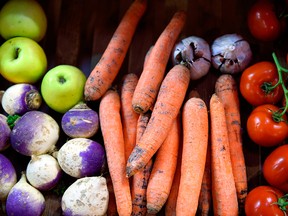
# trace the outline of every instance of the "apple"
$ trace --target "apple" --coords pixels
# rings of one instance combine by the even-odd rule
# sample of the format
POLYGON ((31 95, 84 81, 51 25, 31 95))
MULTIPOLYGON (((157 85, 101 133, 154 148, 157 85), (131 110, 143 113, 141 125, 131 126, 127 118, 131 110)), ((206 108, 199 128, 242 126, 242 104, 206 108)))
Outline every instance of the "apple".
POLYGON ((0 74, 7 80, 13 83, 27 83, 31 84, 35 83, 41 79, 44 75, 47 69, 47 58, 45 53, 42 47, 38 43, 33 40, 29 38, 23 37, 14 37, 4 42, 0 47, 0 74))
POLYGON ((43 39, 46 33, 47 27, 47 18, 45 13, 41 5, 35 0, 9 0, 2 8, 0 12, 0 35, 6 40, 18 36, 27 37, 32 39, 38 42, 43 39))
POLYGON ((64 113, 74 106, 79 102, 83 100, 84 96, 84 88, 86 80, 85 74, 78 68, 74 66, 70 65, 58 65, 49 70, 45 75, 42 80, 41 85, 41 92, 43 99, 47 105, 49 107, 53 110, 60 113, 64 113))

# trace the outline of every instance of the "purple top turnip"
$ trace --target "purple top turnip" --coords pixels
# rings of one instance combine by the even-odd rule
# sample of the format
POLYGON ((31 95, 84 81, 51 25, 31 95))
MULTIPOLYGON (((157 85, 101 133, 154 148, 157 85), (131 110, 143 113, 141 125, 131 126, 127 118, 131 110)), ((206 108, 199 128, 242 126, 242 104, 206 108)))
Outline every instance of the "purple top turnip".
POLYGON ((252 52, 249 44, 241 35, 235 34, 226 34, 215 39, 211 45, 212 59, 212 63, 213 67, 221 71, 219 72, 233 74, 241 72, 248 66, 252 59, 252 52))
POLYGON ((5 115, 1 114, 0 115, 0 135, 1 133, 0 140, 0 151, 2 151, 9 147, 10 145, 10 136, 11 130, 8 124, 7 123, 7 117, 5 115))
POLYGON ((49 115, 41 111, 28 111, 22 116, 16 120, 15 125, 11 131, 10 138, 11 146, 19 153, 27 156, 38 155, 53 151, 57 142, 59 138, 59 134, 60 128, 57 122, 49 115))
POLYGON ((4 110, 7 114, 12 115, 16 114, 21 115, 28 111, 34 110, 38 110, 42 103, 42 97, 39 92, 37 88, 33 85, 29 84, 21 83, 19 84, 15 84, 6 89, 3 94, 1 103, 4 110))
POLYGON ((99 120, 98 113, 90 108, 88 107, 86 103, 81 102, 76 105, 65 113, 62 118, 61 125, 63 130, 65 134, 72 138, 90 138, 94 135, 95 135, 98 130, 99 126, 99 120))

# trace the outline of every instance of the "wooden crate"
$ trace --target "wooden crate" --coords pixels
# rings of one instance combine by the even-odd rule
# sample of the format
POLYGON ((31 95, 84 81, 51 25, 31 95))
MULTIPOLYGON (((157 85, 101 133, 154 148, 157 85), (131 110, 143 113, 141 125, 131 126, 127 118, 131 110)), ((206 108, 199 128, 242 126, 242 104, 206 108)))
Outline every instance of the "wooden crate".
MULTIPOLYGON (((218 36, 229 33, 239 33, 249 41, 254 55, 253 62, 260 60, 271 60, 271 51, 274 47, 272 43, 260 43, 252 38, 248 30, 246 16, 249 8, 254 1, 248 0, 192 0, 148 0, 148 10, 139 24, 128 53, 120 72, 115 81, 115 85, 125 73, 133 72, 140 76, 142 69, 145 55, 147 51, 155 42, 175 12, 180 9, 188 10, 187 22, 180 37, 195 35, 203 38, 210 43, 218 36)), ((48 30, 46 36, 40 43, 44 49, 48 58, 48 69, 60 64, 70 64, 78 67, 88 76, 91 70, 102 55, 120 20, 132 1, 129 0, 39 0, 45 10, 48 20, 48 30)), ((247 169, 249 190, 258 185, 265 183, 261 171, 263 161, 267 155, 267 151, 254 144, 248 137, 245 122, 252 108, 240 95, 241 109, 241 117, 243 132, 243 147, 247 169)), ((214 84, 220 73, 212 68, 207 75, 199 80, 191 82, 190 88, 197 90, 209 108, 209 100, 214 91, 214 84)), ((56 216, 61 214, 60 202, 62 198, 52 191, 44 193, 46 200, 46 207, 44 215, 56 216)), ((29 159, 8 149, 5 153, 12 161, 19 173, 24 170, 29 159)), ((1 88, 4 89, 12 84, 6 82, 0 77, 1 88)), ((45 108, 59 122, 61 115, 45 108)), ((93 109, 98 109, 98 101, 91 103, 93 109)), ((63 181, 68 184, 74 180, 67 177, 63 181)), ((102 142, 101 134, 98 133, 95 139, 102 142)), ((62 137, 59 141, 59 147, 66 138, 62 137)), ((236 80, 239 81, 240 75, 235 75, 236 80)), ((6 1, 1 1, 2 6, 6 1)))

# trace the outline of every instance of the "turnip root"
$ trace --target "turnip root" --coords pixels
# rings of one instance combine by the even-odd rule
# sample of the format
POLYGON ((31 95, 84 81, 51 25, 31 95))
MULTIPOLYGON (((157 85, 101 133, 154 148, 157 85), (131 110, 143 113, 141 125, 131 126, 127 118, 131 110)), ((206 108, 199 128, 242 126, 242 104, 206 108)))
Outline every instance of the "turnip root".
POLYGON ((105 164, 105 152, 103 146, 96 142, 90 139, 84 138, 73 138, 65 143, 56 153, 56 157, 60 166, 64 172, 73 177, 78 178, 90 176, 97 174, 100 174, 105 164))
POLYGON ((199 79, 204 76, 208 73, 211 65, 211 53, 209 44, 202 38, 195 36, 189 36, 189 37, 182 39, 180 42, 176 43, 172 51, 172 61, 173 65, 183 63, 187 65, 189 67, 191 76, 190 75, 191 80, 195 80, 199 79))
POLYGON ((27 179, 30 184, 37 189, 41 190, 42 191, 46 191, 51 189, 55 187, 59 181, 62 175, 62 171, 59 165, 57 160, 52 156, 48 154, 44 154, 40 155, 32 155, 31 159, 27 165, 26 174, 27 179))
POLYGON ((28 111, 15 122, 15 125, 12 130, 10 135, 10 139, 11 145, 15 150, 21 154, 28 156, 44 154, 48 152, 52 152, 55 148, 55 146, 59 138, 59 134, 60 128, 57 122, 49 115, 41 111, 28 111))
POLYGON ((94 176, 92 177, 85 177, 78 179, 72 184, 67 188, 62 197, 61 204, 62 211, 65 216, 87 215, 99 216, 106 215, 107 210, 108 206, 109 196, 106 179, 101 176, 94 176))
POLYGON ((72 108, 65 113, 62 118, 61 123, 62 128, 65 134, 72 138, 90 138, 94 135, 95 135, 98 130, 99 126, 99 120, 98 113, 90 108, 88 107, 86 103, 80 102, 72 108))
POLYGON ((2 151, 6 149, 10 146, 10 136, 11 130, 8 124, 7 123, 7 117, 5 115, 1 114, 0 115, 0 135, 1 133, 0 140, 0 151, 2 151))
POLYGON ((45 199, 42 193, 38 190, 29 184, 27 182, 26 177, 24 173, 22 173, 22 175, 19 181, 13 186, 8 195, 6 203, 6 210, 7 216, 25 215, 26 216, 40 216, 44 212, 45 206, 45 199))
POLYGON ((19 84, 15 84, 6 89, 3 94, 1 102, 4 110, 7 114, 12 115, 16 114, 21 115, 28 111, 35 110, 39 109, 42 103, 42 97, 38 90, 35 86, 30 84, 21 83, 19 84))

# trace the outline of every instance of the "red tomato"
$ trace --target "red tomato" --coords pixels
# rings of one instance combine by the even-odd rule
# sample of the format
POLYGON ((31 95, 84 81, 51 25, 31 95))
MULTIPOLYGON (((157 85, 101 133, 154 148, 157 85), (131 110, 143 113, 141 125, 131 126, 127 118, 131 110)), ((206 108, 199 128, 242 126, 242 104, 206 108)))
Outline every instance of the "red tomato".
MULTIPOLYGON (((266 105, 261 105, 255 108, 250 114, 247 120, 247 131, 250 138, 253 142, 261 146, 266 147, 270 147, 278 145, 282 143, 287 138, 288 132, 288 124, 284 121, 280 121, 278 122, 273 119, 272 114, 280 110, 277 106, 270 104, 264 104, 266 105)), ((286 115, 283 115, 283 119, 287 121, 286 115)))
POLYGON ((254 106, 258 106, 264 104, 275 104, 280 101, 283 97, 283 90, 281 85, 279 85, 270 92, 268 93, 266 92, 263 84, 266 83, 266 84, 270 83, 271 86, 275 85, 279 79, 277 69, 275 64, 271 62, 267 61, 263 61, 255 64, 245 69, 241 75, 240 82, 240 92, 247 102, 254 106))
POLYGON ((263 173, 264 177, 269 184, 273 186, 286 193, 288 192, 288 144, 287 144, 280 146, 273 150, 267 157, 264 162, 263 167, 263 173))
POLYGON ((269 186, 257 186, 249 192, 246 198, 245 205, 245 212, 246 216, 282 216, 286 215, 283 210, 282 211, 277 203, 279 198, 283 196, 284 194, 279 190, 273 187, 269 186))
POLYGON ((252 6, 248 12, 248 27, 252 35, 257 39, 263 41, 273 41, 277 39, 280 35, 281 31, 281 24, 276 14, 274 6, 272 1, 266 0, 257 0, 252 6))

